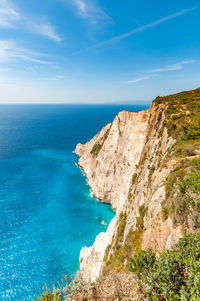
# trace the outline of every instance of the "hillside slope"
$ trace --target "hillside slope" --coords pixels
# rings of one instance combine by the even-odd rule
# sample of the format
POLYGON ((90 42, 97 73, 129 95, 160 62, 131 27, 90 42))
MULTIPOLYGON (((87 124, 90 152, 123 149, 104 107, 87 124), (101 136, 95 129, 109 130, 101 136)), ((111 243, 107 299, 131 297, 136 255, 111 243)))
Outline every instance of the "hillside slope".
POLYGON ((100 200, 111 203, 116 212, 116 216, 105 234, 100 234, 91 248, 82 248, 80 256, 80 269, 83 280, 94 281, 101 275, 107 275, 114 271, 119 272, 125 271, 128 260, 139 249, 146 250, 150 248, 157 253, 169 248, 176 243, 185 232, 195 232, 200 226, 199 192, 195 183, 199 181, 200 128, 200 88, 190 93, 184 92, 169 96, 156 98, 153 102, 150 110, 137 113, 125 112, 120 112, 112 123, 103 128, 94 138, 84 145, 78 144, 76 152, 80 157, 78 164, 85 173, 93 195, 100 200))

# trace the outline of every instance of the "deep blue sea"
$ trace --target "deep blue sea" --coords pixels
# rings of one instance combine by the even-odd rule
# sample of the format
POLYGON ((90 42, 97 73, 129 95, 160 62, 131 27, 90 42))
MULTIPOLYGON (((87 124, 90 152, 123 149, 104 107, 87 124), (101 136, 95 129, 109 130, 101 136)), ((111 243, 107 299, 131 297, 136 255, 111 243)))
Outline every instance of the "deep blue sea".
POLYGON ((84 143, 93 137, 102 127, 112 120, 118 112, 124 109, 135 111, 147 108, 147 106, 90 105, 0 105, 0 112, 0 301, 15 301, 32 300, 39 295, 44 285, 50 288, 60 282, 64 275, 70 275, 78 270, 79 266, 78 258, 81 247, 91 245, 99 232, 107 230, 101 223, 103 219, 108 225, 114 214, 109 205, 105 205, 90 197, 89 188, 81 171, 75 164, 78 158, 72 153, 78 142, 84 143))

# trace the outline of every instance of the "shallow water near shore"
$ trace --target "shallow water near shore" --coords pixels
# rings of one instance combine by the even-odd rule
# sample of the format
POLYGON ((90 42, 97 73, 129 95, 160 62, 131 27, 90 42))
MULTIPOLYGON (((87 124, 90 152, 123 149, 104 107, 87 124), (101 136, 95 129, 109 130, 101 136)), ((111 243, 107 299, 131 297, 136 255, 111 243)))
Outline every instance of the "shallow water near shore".
POLYGON ((118 112, 124 109, 136 111, 148 108, 144 106, 98 106, 68 105, 0 105, 0 112, 0 300, 13 301, 32 300, 39 295, 44 285, 51 287, 61 281, 63 275, 70 275, 77 271, 79 267, 78 259, 81 247, 91 245, 99 232, 104 231, 115 214, 109 205, 105 205, 90 197, 89 188, 81 171, 75 164, 78 158, 73 152, 78 142, 84 143, 93 137, 102 127, 112 120, 118 112))

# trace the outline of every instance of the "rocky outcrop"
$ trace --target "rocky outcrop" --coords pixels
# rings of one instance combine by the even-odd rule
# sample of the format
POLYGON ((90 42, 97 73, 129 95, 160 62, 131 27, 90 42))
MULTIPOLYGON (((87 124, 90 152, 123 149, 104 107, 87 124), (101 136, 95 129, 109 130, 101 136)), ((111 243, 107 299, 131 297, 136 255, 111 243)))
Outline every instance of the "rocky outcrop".
POLYGON ((165 186, 167 177, 177 163, 177 159, 171 159, 167 157, 168 150, 171 149, 176 140, 169 136, 165 121, 168 105, 160 103, 159 98, 157 102, 153 102, 150 109, 136 113, 124 111, 119 113, 115 118, 113 122, 105 126, 97 135, 84 145, 78 144, 75 152, 80 157, 78 164, 85 174, 93 196, 104 202, 109 202, 116 212, 116 216, 109 226, 106 233, 100 233, 91 248, 83 248, 80 255, 80 270, 82 278, 87 281, 95 281, 101 273, 117 268, 119 268, 120 264, 125 265, 127 258, 131 256, 138 247, 144 250, 150 248, 157 253, 169 248, 178 241, 182 234, 182 229, 180 225, 175 225, 171 217, 163 218, 163 203, 166 198, 165 186))
POLYGON ((113 234, 116 224, 116 217, 114 217, 110 223, 108 227, 106 232, 101 232, 96 238, 94 244, 90 247, 83 247, 80 253, 80 259, 79 257, 80 265, 80 275, 83 280, 87 282, 94 282, 98 277, 101 271, 103 259, 105 254, 106 247, 110 244, 112 240, 113 234))
POLYGON ((110 203, 115 211, 120 210, 126 200, 131 178, 136 169, 136 166, 139 162, 142 149, 145 141, 149 115, 149 111, 147 110, 138 113, 123 111, 116 116, 113 122, 105 126, 97 135, 84 145, 79 143, 76 148, 75 153, 80 157, 78 164, 86 176, 91 190, 92 196, 104 202, 110 203))
POLYGON ((166 179, 176 162, 176 160, 166 160, 167 151, 173 144, 175 140, 168 136, 167 129, 163 125, 165 114, 163 109, 153 104, 150 110, 150 115, 146 138, 143 150, 142 151, 139 165, 136 171, 137 176, 134 185, 130 186, 129 193, 129 198, 127 198, 125 205, 125 209, 127 213, 127 221, 125 231, 124 240, 126 240, 126 236, 130 230, 134 233, 137 229, 137 218, 140 214, 139 211, 142 206, 147 209, 144 218, 144 223, 141 240, 141 247, 144 251, 150 248, 155 252, 158 253, 162 251, 178 241, 182 234, 180 227, 175 228, 171 219, 169 218, 165 221, 163 220, 162 213, 162 204, 165 199, 165 189, 166 179))
POLYGON ((132 176, 135 172, 139 163, 141 152, 144 146, 149 116, 149 109, 138 113, 125 111, 120 112, 115 118, 113 122, 105 126, 97 135, 84 145, 79 143, 76 148, 75 153, 80 157, 78 164, 86 176, 90 187, 92 196, 97 198, 101 201, 111 203, 113 208, 117 213, 116 217, 112 220, 106 232, 98 235, 92 247, 83 247, 80 254, 80 274, 86 281, 95 281, 99 275, 101 270, 104 256, 107 247, 111 242, 113 234, 116 228, 116 222, 127 198, 128 193, 132 176))

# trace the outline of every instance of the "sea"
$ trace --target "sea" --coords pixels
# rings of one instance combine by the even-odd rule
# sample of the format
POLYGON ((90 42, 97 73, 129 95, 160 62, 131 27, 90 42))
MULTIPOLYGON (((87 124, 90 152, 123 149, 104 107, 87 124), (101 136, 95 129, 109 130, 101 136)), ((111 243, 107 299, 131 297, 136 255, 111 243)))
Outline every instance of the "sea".
POLYGON ((54 284, 58 288, 63 282, 65 276, 69 277, 77 272, 79 268, 79 254, 82 246, 91 246, 99 232, 105 231, 110 221, 115 215, 110 205, 102 204, 90 196, 90 191, 83 173, 76 165, 78 157, 73 153, 78 142, 85 143, 95 135, 104 125, 113 120, 116 114, 122 110, 139 111, 149 107, 145 105, 24 105, 0 105, 0 301, 28 301, 40 296, 44 286, 51 289, 54 284))

